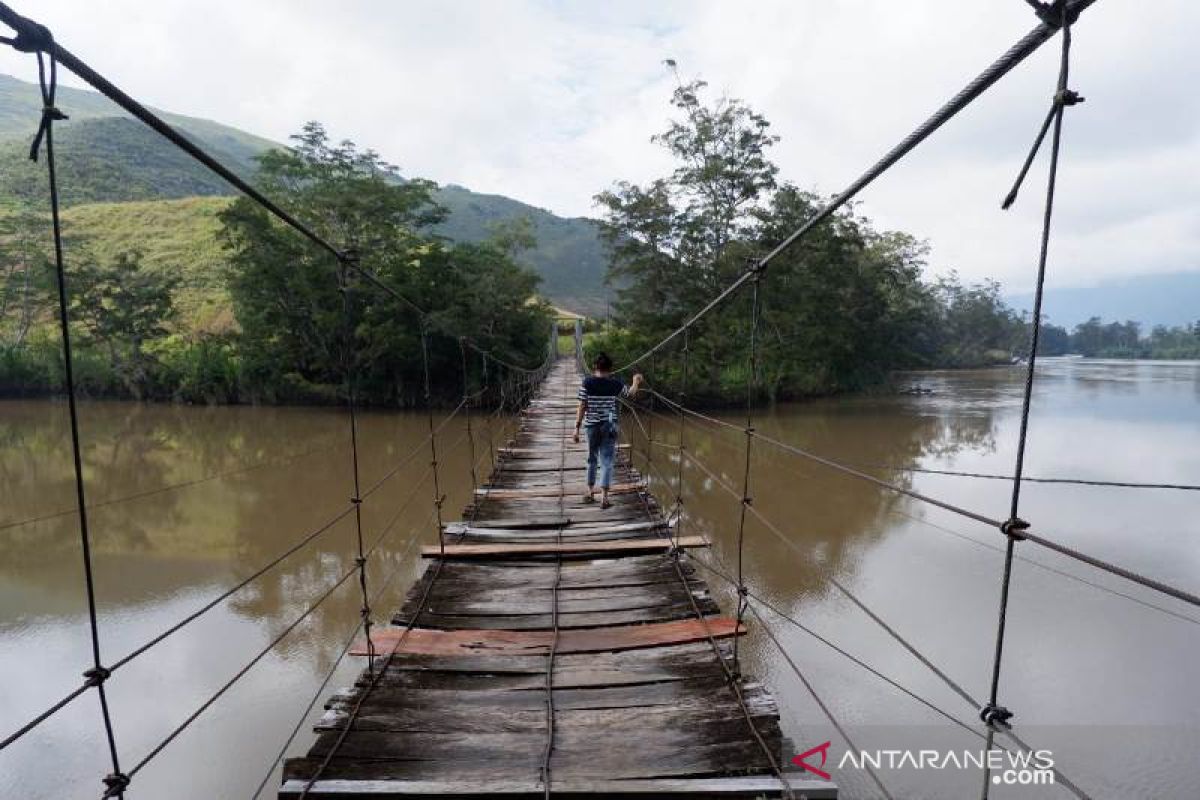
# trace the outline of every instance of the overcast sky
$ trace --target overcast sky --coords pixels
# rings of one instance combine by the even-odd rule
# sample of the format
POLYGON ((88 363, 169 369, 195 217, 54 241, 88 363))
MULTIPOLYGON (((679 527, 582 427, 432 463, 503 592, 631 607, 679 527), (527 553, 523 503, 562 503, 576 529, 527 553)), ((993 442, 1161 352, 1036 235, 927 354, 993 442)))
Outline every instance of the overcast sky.
MULTIPOLYGON (((703 77, 714 91, 742 98, 768 117, 782 141, 773 151, 783 178, 824 193, 836 192, 1035 24, 1022 0, 880 0, 529 2, 218 0, 16 0, 17 9, 50 26, 59 41, 133 95, 159 108, 218 120, 281 141, 310 119, 321 119, 334 134, 374 148, 408 174, 514 197, 564 215, 593 215, 592 196, 618 178, 645 182, 670 168, 650 136, 664 127, 673 80, 661 61, 674 57, 685 77, 703 77)), ((1182 0, 1099 0, 1075 26, 1072 84, 1088 101, 1068 111, 1049 279, 1053 286, 1090 285, 1107 277, 1200 269, 1200 51, 1200 5, 1182 0)), ((861 196, 860 210, 882 226, 906 230, 932 243, 932 270, 999 278, 1011 292, 1032 284, 1045 173, 1043 158, 1013 211, 998 209, 1054 93, 1057 38, 861 196)), ((34 80, 32 60, 2 48, 0 71, 34 80)))

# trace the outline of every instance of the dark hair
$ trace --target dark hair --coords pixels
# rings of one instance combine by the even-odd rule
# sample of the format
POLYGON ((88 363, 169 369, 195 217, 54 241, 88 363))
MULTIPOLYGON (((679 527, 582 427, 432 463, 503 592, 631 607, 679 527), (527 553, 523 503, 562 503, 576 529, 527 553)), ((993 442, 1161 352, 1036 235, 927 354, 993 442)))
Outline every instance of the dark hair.
POLYGON ((602 352, 597 354, 593 362, 594 369, 604 372, 611 372, 613 368, 613 361, 607 353, 602 352))

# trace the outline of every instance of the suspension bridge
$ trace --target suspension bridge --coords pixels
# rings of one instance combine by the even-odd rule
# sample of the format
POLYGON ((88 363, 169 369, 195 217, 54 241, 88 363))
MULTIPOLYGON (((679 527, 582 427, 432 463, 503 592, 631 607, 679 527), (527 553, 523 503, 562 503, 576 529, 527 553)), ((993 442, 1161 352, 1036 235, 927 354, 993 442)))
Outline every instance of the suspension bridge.
MULTIPOLYGON (((621 446, 611 509, 581 503, 582 451, 569 437, 574 393, 584 361, 577 327, 574 354, 558 355, 553 330, 543 363, 529 367, 449 329, 363 266, 355 247, 328 241, 55 41, 49 30, 0 3, 0 20, 14 32, 0 41, 36 58, 44 103, 30 155, 47 166, 80 540, 88 601, 92 658, 80 683, 0 741, 2 752, 83 696, 96 696, 110 769, 96 790, 102 798, 136 796, 138 775, 336 591, 357 584, 362 614, 332 665, 251 796, 260 797, 283 762, 279 798, 342 797, 833 797, 838 790, 812 762, 797 759, 769 689, 743 672, 739 641, 751 624, 761 628, 847 747, 857 749, 849 733, 772 627, 776 621, 795 626, 991 749, 1028 753, 1037 747, 1017 731, 1018 712, 1002 705, 1001 678, 1011 577, 1017 546, 1044 548, 1195 608, 1198 595, 1062 544, 1018 515, 1063 118, 1081 98, 1068 85, 1071 26, 1095 0, 1033 1, 1037 25, 856 180, 667 336, 619 370, 646 369, 652 388, 657 359, 680 359, 685 388, 675 398, 651 388, 652 402, 628 408, 645 447, 621 446), (344 298, 345 331, 353 330, 356 292, 377 290, 399 299, 420 321, 426 397, 430 397, 429 340, 440 336, 458 342, 462 401, 439 421, 429 403, 427 436, 406 448, 396 467, 368 487, 360 480, 353 360, 345 360, 345 409, 351 444, 354 494, 335 517, 315 522, 293 545, 164 631, 116 660, 105 658, 99 631, 76 400, 54 150, 57 72, 61 64, 229 183, 326 254, 344 298), (1002 516, 965 508, 755 430, 759 294, 773 259, 799 241, 1055 35, 1062 45, 1050 109, 1004 206, 1011 205, 1046 136, 1050 136, 1050 164, 1017 458, 1012 475, 969 475, 1012 482, 1012 504, 1002 516), (962 701, 954 711, 941 707, 779 608, 748 582, 743 567, 746 520, 753 518, 804 558, 811 556, 790 541, 785 525, 752 501, 752 449, 770 447, 989 527, 1003 537, 995 652, 987 696, 976 697, 835 575, 827 580, 887 636, 903 647, 962 701), (153 747, 130 758, 116 738, 106 686, 127 664, 174 636, 347 518, 354 520, 356 555, 353 566, 153 747), (696 324, 717 308, 748 294, 747 418, 741 426, 687 406, 689 339, 696 324), (437 542, 419 550, 429 564, 387 625, 376 624, 378 603, 397 575, 369 586, 366 566, 394 528, 366 531, 361 510, 365 503, 395 504, 394 520, 411 508, 424 484, 431 483, 429 519, 437 542), (739 506, 736 563, 722 564, 687 526, 683 464, 698 468, 739 506), (439 457, 449 422, 463 417, 474 496, 458 520, 445 520, 439 457), (745 438, 740 486, 723 478, 686 445, 690 426, 728 428, 745 438), (402 466, 428 454, 429 470, 406 494, 387 482, 402 466), (304 757, 286 758, 310 713, 324 699, 314 742, 304 757), (333 691, 328 686, 346 656, 364 660, 353 686, 333 691), (706 581, 711 577, 732 587, 737 607, 726 616, 706 581), (673 427, 674 438, 656 437, 642 417, 673 427), (477 358, 483 384, 473 392, 469 364, 477 358), (655 449, 670 449, 673 459, 654 458, 655 449)), ((1090 797, 1086 780, 1055 769, 1056 784, 1075 797, 1090 797)), ((877 795, 894 797, 885 779, 866 766, 877 795)), ((1111 486, 1191 490, 1199 487, 1124 482, 1111 486)), ((987 800, 992 782, 983 765, 980 795, 987 800)))

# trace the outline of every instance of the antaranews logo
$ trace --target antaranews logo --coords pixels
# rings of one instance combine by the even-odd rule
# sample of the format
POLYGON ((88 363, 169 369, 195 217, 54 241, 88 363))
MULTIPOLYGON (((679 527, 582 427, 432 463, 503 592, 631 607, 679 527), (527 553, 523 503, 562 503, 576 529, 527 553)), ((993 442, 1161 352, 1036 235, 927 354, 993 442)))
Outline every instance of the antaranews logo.
MULTIPOLYGON (((952 769, 988 769, 992 774, 991 781, 996 784, 1029 786, 1036 785, 1054 785, 1055 779, 1053 752, 1049 750, 1018 752, 994 750, 978 751, 888 749, 869 751, 844 751, 835 769, 842 770, 849 768, 941 770, 952 769)), ((792 758, 793 764, 825 780, 832 780, 831 772, 824 770, 832 742, 827 741, 792 758)))

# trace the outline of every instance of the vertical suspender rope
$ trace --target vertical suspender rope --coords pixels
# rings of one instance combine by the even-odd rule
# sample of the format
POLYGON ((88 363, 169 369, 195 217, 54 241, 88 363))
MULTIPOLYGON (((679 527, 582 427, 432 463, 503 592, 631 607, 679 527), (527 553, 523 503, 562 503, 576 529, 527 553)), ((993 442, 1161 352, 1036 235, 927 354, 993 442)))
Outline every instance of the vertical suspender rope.
MULTIPOLYGON (((737 627, 742 627, 747 604, 747 588, 744 581, 744 544, 747 509, 751 502, 750 483, 752 443, 754 432, 752 411, 756 388, 757 360, 757 332, 760 314, 760 287, 761 271, 757 271, 751 282, 752 286, 746 384, 746 413, 744 467, 737 539, 737 627)), ((739 647, 738 637, 734 636, 733 651, 735 668, 740 672, 739 647)))
POLYGON ((472 499, 475 495, 474 491, 478 488, 478 480, 475 462, 475 445, 471 417, 471 401, 469 375, 466 356, 466 337, 459 337, 459 343, 462 377, 463 394, 462 399, 464 407, 466 434, 469 447, 469 453, 470 473, 472 485, 472 499))
POLYGON ((689 385, 690 331, 685 331, 682 355, 680 402, 681 407, 678 413, 678 443, 676 485, 673 514, 674 524, 669 530, 673 540, 672 548, 677 557, 679 553, 678 543, 682 535, 684 470, 684 465, 686 450, 685 438, 686 418, 682 406, 686 401, 689 385))
MULTIPOLYGON (((489 413, 483 417, 489 453, 489 471, 494 470, 496 461, 492 424, 493 413, 489 413)), ((489 394, 491 388, 488 358, 486 354, 481 353, 482 396, 489 405, 491 401, 489 394)))
POLYGON ((40 28, 45 41, 31 44, 37 59, 43 107, 39 128, 31 146, 30 159, 36 161, 41 147, 44 142, 49 189, 65 385, 67 393, 76 499, 85 582, 93 665, 84 674, 87 684, 96 688, 99 701, 112 770, 103 780, 106 788, 103 797, 123 798, 130 778, 121 771, 112 720, 104 684, 111 671, 102 665, 86 496, 82 462, 80 434, 70 335, 69 310, 53 137, 53 122, 68 118, 55 107, 57 84, 57 64, 51 35, 47 29, 40 28), (43 49, 48 51, 49 69, 47 74, 43 49))
POLYGON ((354 493, 350 500, 354 506, 357 550, 356 564, 358 568, 362 604, 360 610, 360 615, 367 642, 368 658, 368 674, 373 674, 376 654, 371 636, 372 618, 367 581, 367 559, 364 548, 362 517, 362 501, 357 430, 356 395, 356 371, 354 346, 355 322, 350 273, 357 265, 359 256, 356 250, 348 249, 339 260, 337 273, 339 289, 343 299, 343 322, 342 363, 346 393, 351 443, 351 459, 354 493))
MULTIPOLYGON (((1001 586, 996 639, 988 703, 981 709, 980 717, 987 725, 987 751, 992 749, 997 729, 1006 730, 1013 713, 999 704, 998 696, 1015 546, 1022 538, 1020 532, 1030 525, 1019 517, 1019 504, 1040 330, 1044 284, 1065 108, 1083 99, 1068 88, 1070 46, 1071 42, 1070 21, 1066 4, 1057 0, 1062 39, 1059 71, 1052 109, 1053 122, 1050 155, 1030 341, 1024 387, 1009 517, 1000 528, 1007 538, 1001 586)), ((1034 153, 1039 149, 1045 132, 1044 124, 1016 183, 1005 200, 1004 207, 1011 206, 1034 153)), ((985 765, 981 797, 987 800, 991 785, 990 769, 985 765)))
POLYGON ((423 318, 421 322, 421 350, 423 367, 424 393, 430 436, 431 466, 433 478, 433 489, 434 493, 433 502, 435 510, 440 557, 444 557, 445 545, 443 530, 442 508, 444 497, 441 492, 438 457, 436 438, 436 429, 433 412, 430 382, 430 373, 428 347, 428 328, 423 318))

